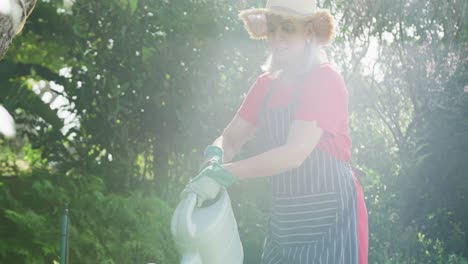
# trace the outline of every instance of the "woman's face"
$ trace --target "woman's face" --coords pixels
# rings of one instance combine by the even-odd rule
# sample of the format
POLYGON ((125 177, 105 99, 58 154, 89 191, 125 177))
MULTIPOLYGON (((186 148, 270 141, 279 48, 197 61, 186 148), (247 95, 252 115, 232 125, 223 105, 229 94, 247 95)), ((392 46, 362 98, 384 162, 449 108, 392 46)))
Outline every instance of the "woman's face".
POLYGON ((267 16, 267 39, 272 51, 272 56, 276 63, 286 66, 300 58, 304 53, 307 41, 310 37, 305 28, 304 23, 301 22, 283 18, 279 16, 267 16))

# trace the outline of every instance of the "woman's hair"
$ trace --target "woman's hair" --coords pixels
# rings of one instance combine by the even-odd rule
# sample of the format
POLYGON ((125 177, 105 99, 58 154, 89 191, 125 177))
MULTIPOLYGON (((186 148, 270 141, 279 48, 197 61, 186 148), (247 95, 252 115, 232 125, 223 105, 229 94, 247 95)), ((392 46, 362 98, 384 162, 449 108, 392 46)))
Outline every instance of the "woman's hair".
MULTIPOLYGON (((300 69, 300 71, 308 71, 313 65, 322 63, 328 61, 327 55, 320 46, 311 41, 307 43, 304 52, 304 56, 301 56, 301 59, 296 62, 295 69, 300 69)), ((277 63, 271 51, 266 60, 261 67, 264 72, 274 74, 289 70, 283 68, 284 66, 277 63)))

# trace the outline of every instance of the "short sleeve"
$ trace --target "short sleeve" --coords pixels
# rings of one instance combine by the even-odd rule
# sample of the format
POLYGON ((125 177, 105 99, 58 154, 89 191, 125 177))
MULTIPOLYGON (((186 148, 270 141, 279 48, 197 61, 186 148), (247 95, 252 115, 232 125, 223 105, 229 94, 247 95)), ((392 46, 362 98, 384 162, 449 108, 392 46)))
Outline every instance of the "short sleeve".
POLYGON ((252 124, 256 125, 258 121, 258 115, 260 111, 265 94, 265 87, 264 82, 265 76, 261 74, 256 80, 249 90, 245 98, 237 112, 239 116, 240 116, 252 124))
POLYGON ((298 107, 295 116, 295 120, 313 121, 317 121, 317 125, 325 131, 335 135, 343 131, 347 125, 348 107, 348 93, 342 77, 335 69, 330 66, 325 66, 314 71, 306 81, 299 98, 298 107))

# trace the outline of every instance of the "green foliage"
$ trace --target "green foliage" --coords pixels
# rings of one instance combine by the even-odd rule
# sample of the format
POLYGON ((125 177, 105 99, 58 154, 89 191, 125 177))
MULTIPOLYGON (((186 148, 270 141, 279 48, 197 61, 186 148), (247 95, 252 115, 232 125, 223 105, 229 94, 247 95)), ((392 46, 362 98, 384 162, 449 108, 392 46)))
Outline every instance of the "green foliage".
POLYGON ((107 195, 95 190, 85 202, 81 201, 76 202, 84 208, 75 208, 76 212, 71 214, 72 224, 70 249, 71 253, 70 258, 85 263, 93 262, 104 263, 176 263, 177 261, 175 249, 169 231, 170 216, 172 212, 166 204, 157 198, 135 192, 127 196, 111 194, 107 195))
POLYGON ((170 216, 172 211, 167 204, 152 194, 146 194, 139 192, 133 192, 129 195, 108 193, 100 177, 93 176, 81 177, 66 177, 44 171, 34 170, 31 176, 24 176, 6 181, 4 187, 0 189, 0 201, 2 205, 1 217, 2 225, 0 229, 2 236, 0 243, 0 259, 6 263, 50 263, 57 258, 59 243, 59 221, 64 203, 68 203, 70 210, 69 216, 71 220, 70 249, 70 259, 80 263, 173 263, 177 262, 175 248, 171 241, 169 229, 170 216))

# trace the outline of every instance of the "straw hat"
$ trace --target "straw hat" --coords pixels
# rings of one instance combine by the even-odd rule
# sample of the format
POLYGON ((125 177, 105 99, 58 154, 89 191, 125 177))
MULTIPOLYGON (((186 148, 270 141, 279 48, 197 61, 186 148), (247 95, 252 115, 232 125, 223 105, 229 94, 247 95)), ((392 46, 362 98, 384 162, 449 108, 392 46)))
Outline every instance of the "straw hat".
POLYGON ((316 6, 315 0, 268 0, 265 8, 256 8, 244 10, 239 13, 239 17, 243 20, 246 29, 252 39, 266 39, 267 35, 267 15, 278 15, 282 17, 297 20, 304 21, 306 25, 310 25, 320 45, 330 44, 334 36, 334 21, 328 10, 324 9, 318 9, 316 6))

